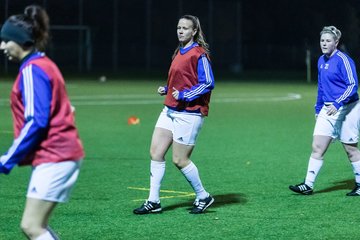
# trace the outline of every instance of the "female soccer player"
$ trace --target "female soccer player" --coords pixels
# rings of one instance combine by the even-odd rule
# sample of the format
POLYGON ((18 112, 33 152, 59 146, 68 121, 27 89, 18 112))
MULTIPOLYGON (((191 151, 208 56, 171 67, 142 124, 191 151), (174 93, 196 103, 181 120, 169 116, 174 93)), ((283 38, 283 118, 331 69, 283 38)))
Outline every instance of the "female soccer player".
POLYGON ((335 26, 326 26, 320 33, 320 46, 323 54, 318 61, 318 94, 315 109, 316 122, 313 135, 312 152, 309 161, 305 182, 297 185, 289 186, 292 191, 306 195, 312 194, 315 180, 323 164, 323 157, 331 142, 336 139, 340 140, 352 165, 355 176, 355 188, 346 195, 350 196, 360 196, 360 152, 357 146, 359 135, 360 103, 358 103, 359 98, 357 93, 358 87, 358 80, 355 65, 352 59, 344 53, 337 49, 341 33, 335 26))
POLYGON ((190 213, 197 214, 203 212, 213 203, 214 199, 204 188, 200 179, 198 170, 195 164, 189 159, 195 145, 196 139, 203 124, 204 117, 208 115, 209 106, 211 91, 214 87, 214 80, 209 59, 209 54, 208 45, 205 41, 198 17, 186 15, 179 19, 177 27, 177 33, 179 41, 179 45, 174 52, 166 86, 162 86, 158 88, 159 95, 166 95, 164 104, 165 106, 159 117, 154 130, 150 150, 151 159, 150 170, 150 192, 147 201, 140 207, 132 211, 136 214, 158 213, 162 211, 159 198, 160 187, 165 171, 165 155, 171 145, 173 153, 172 158, 173 162, 182 173, 195 191, 196 197, 193 208, 190 213))
POLYGON ((22 230, 29 239, 58 239, 48 225, 49 218, 57 203, 66 201, 69 197, 70 192, 78 177, 81 160, 84 156, 83 148, 74 123, 74 118, 69 99, 66 92, 64 80, 57 66, 41 51, 45 48, 49 35, 49 20, 46 11, 38 6, 31 5, 25 8, 24 14, 14 15, 8 18, 1 29, 1 43, 0 48, 10 61, 20 62, 20 69, 11 93, 11 109, 13 114, 15 139, 7 152, 0 157, 0 173, 8 174, 15 165, 32 165, 32 173, 28 188, 26 203, 21 223, 22 230))

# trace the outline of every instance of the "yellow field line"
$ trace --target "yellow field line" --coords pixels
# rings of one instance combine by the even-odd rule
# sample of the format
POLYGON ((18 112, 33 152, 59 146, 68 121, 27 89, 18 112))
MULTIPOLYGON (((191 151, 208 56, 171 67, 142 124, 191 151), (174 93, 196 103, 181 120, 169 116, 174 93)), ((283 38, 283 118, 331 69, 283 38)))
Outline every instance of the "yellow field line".
MULTIPOLYGON (((186 192, 171 190, 160 190, 160 192, 168 193, 172 193, 187 194, 193 194, 190 192, 186 192)), ((151 189, 147 188, 132 187, 128 187, 128 189, 139 190, 144 191, 148 191, 151 189)))
MULTIPOLYGON (((160 192, 167 193, 174 193, 179 195, 175 195, 160 197, 160 199, 180 198, 186 197, 195 196, 195 193, 186 192, 171 190, 160 190, 160 192)), ((151 189, 147 188, 131 187, 128 187, 128 189, 144 191, 148 191, 151 189)), ((131 200, 134 201, 144 201, 144 199, 134 199, 136 200, 131 200)))

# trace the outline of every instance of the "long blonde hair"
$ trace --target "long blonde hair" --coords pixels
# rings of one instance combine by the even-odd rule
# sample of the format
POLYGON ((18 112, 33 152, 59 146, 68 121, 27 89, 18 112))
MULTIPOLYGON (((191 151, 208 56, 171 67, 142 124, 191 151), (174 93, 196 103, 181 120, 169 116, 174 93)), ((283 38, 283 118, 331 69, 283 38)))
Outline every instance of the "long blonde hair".
MULTIPOLYGON (((186 19, 192 21, 193 27, 196 31, 196 33, 193 38, 194 42, 197 42, 205 51, 208 56, 210 55, 209 44, 206 42, 204 33, 203 32, 201 28, 200 21, 199 21, 198 17, 191 15, 185 15, 183 16, 178 19, 186 19)), ((174 58, 178 52, 181 46, 180 47, 180 43, 175 50, 173 54, 172 59, 174 59, 174 58)))

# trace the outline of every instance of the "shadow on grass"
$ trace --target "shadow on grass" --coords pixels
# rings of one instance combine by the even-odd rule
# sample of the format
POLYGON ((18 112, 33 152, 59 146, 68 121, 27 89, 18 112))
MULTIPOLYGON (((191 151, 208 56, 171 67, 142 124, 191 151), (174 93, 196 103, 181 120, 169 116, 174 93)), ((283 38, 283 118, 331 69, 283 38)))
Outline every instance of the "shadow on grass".
POLYGON ((319 191, 314 192, 316 193, 325 193, 334 191, 343 190, 352 190, 354 187, 354 179, 348 179, 350 180, 346 180, 334 182, 335 185, 331 187, 326 188, 319 191))
MULTIPOLYGON (((224 206, 226 205, 239 204, 243 205, 247 203, 247 199, 245 194, 233 193, 228 193, 230 194, 214 195, 213 196, 215 200, 214 202, 209 209, 212 209, 224 206)), ((168 206, 164 207, 163 206, 163 211, 170 211, 175 209, 178 208, 188 207, 190 210, 193 203, 193 201, 187 201, 189 202, 185 202, 168 206)), ((211 210, 207 210, 207 212, 212 212, 211 210)))

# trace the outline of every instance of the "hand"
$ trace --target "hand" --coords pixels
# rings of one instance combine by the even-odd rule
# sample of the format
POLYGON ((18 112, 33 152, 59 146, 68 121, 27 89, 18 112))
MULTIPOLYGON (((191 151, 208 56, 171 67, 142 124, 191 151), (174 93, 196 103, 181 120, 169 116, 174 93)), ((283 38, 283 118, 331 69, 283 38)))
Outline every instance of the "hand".
POLYGON ((177 101, 179 98, 179 91, 175 88, 173 87, 174 92, 173 90, 172 95, 177 101))
POLYGON ((338 111, 336 107, 332 104, 333 105, 328 106, 327 109, 327 115, 332 116, 330 115, 335 115, 337 112, 338 111))
POLYGON ((161 95, 162 96, 166 94, 165 87, 161 86, 160 86, 157 91, 159 95, 161 95))

